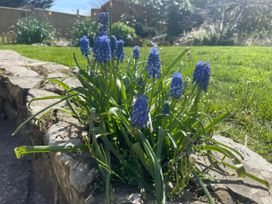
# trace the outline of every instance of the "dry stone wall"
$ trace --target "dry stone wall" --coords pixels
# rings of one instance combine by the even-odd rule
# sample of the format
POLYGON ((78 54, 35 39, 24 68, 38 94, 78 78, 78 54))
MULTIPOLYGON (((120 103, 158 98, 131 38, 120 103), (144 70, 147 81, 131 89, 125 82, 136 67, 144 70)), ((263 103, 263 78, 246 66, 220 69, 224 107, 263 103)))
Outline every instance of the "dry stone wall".
MULTIPOLYGON (((64 91, 61 88, 55 85, 46 82, 45 78, 57 78, 61 80, 69 80, 69 84, 77 86, 80 83, 71 74, 69 68, 58 64, 28 59, 12 51, 0 51, 0 95, 7 117, 18 125, 28 117, 36 113, 56 101, 57 99, 53 100, 35 101, 28 107, 28 103, 31 99, 39 97, 58 95, 64 91)), ((38 154, 33 156, 33 164, 35 179, 42 193, 50 203, 84 203, 86 198, 90 193, 91 182, 97 178, 97 170, 93 161, 90 160, 88 156, 79 156, 59 153, 55 154, 38 154)), ((75 144, 80 143, 81 128, 75 119, 64 117, 63 121, 56 115, 49 114, 50 118, 45 117, 41 122, 35 122, 30 124, 23 130, 23 134, 26 135, 27 140, 25 144, 32 145, 47 145, 66 144, 70 143, 75 144)), ((66 104, 62 102, 58 107, 62 107, 66 104)))

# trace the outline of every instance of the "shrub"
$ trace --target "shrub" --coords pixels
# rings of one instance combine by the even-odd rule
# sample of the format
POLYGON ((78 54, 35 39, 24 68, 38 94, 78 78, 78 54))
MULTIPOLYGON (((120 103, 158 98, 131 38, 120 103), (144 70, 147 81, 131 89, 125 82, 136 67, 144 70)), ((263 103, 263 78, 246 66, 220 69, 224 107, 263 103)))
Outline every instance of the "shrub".
MULTIPOLYGON (((270 185, 266 182, 246 172, 241 161, 243 157, 238 151, 214 140, 212 136, 214 127, 217 123, 228 116, 228 112, 224 113, 213 119, 200 108, 201 97, 208 92, 209 81, 211 72, 209 63, 199 62, 193 71, 190 66, 191 53, 186 49, 182 52, 169 64, 162 70, 158 47, 151 48, 147 62, 138 58, 138 52, 133 62, 121 64, 124 56, 123 47, 123 42, 117 41, 117 45, 113 46, 116 55, 112 55, 110 38, 105 33, 107 26, 103 25, 102 30, 104 34, 97 36, 94 46, 94 56, 87 55, 86 58, 89 63, 86 69, 78 64, 80 70, 77 76, 82 85, 74 89, 61 81, 53 80, 67 91, 64 95, 41 98, 37 98, 31 101, 61 98, 59 102, 66 101, 69 106, 65 111, 77 119, 88 131, 88 135, 82 138, 83 144, 65 146, 65 145, 41 147, 37 146, 31 147, 24 146, 16 148, 16 155, 19 159, 22 155, 38 152, 57 152, 89 151, 91 157, 96 160, 105 182, 106 204, 110 203, 110 193, 111 185, 120 184, 135 186, 145 190, 149 194, 154 195, 158 204, 166 204, 166 197, 172 199, 180 196, 190 180, 197 181, 204 190, 210 203, 214 202, 202 179, 208 178, 209 169, 221 164, 237 171, 239 176, 247 176, 265 185, 270 185), (199 164, 199 158, 206 158, 210 163, 207 168, 202 168, 199 164), (230 163, 217 157, 218 154, 230 159, 230 163), (189 63, 180 63, 187 54, 189 63)), ((28 121, 36 117, 40 113, 36 113, 18 128, 20 129, 28 121)), ((88 41, 82 41, 82 48, 86 47, 88 41)), ((51 105, 43 111, 53 108, 51 105)), ((136 53, 139 47, 134 47, 136 53)))
POLYGON ((72 43, 77 46, 79 45, 79 40, 81 36, 85 35, 89 37, 90 45, 91 46, 93 45, 94 41, 94 37, 98 30, 98 23, 94 20, 90 18, 85 18, 83 19, 77 18, 75 22, 72 27, 72 34, 73 38, 72 39, 72 43))
POLYGON ((45 40, 52 40, 56 32, 52 25, 46 22, 37 19, 32 16, 28 16, 18 20, 16 24, 16 28, 17 42, 26 44, 39 43, 43 42, 45 40))
POLYGON ((137 35, 144 38, 152 37, 156 36, 157 31, 155 31, 157 30, 153 27, 144 26, 144 25, 140 23, 136 23, 134 27, 135 27, 135 29, 136 35, 137 35))
POLYGON ((112 34, 116 36, 118 38, 116 39, 120 39, 124 40, 127 45, 136 37, 135 29, 129 26, 122 22, 116 22, 118 23, 114 23, 112 27, 112 34))

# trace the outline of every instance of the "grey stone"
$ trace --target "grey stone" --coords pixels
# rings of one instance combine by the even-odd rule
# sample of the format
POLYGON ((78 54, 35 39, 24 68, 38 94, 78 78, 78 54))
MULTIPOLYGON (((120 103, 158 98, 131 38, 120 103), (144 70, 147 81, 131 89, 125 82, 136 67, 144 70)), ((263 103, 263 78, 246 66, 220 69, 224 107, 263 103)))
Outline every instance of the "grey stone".
POLYGON ((25 104, 26 102, 26 97, 28 93, 29 89, 36 88, 38 88, 40 85, 42 81, 42 78, 38 77, 20 77, 8 76, 7 79, 7 88, 12 97, 16 100, 17 103, 21 104, 25 104))
MULTIPOLYGON (((210 173, 212 177, 214 177, 215 181, 210 183, 214 190, 220 189, 229 192, 233 200, 240 200, 240 202, 264 204, 268 204, 272 203, 272 195, 269 193, 267 188, 263 185, 247 177, 245 178, 239 178, 236 172, 226 167, 221 166, 222 169, 226 169, 226 171, 211 171, 210 173)), ((242 162, 247 172, 267 181, 272 185, 272 165, 259 155, 248 148, 231 140, 231 139, 220 136, 216 135, 218 136, 213 136, 216 140, 237 150, 243 155, 244 159, 242 162)), ((231 160, 224 160, 231 164, 231 160)), ((215 155, 220 158, 222 156, 217 155, 215 155)), ((224 198, 230 201, 230 198, 224 198)), ((225 203, 225 201, 221 203, 225 203)))
POLYGON ((0 69, 4 70, 5 75, 11 76, 24 77, 34 78, 35 77, 39 77, 39 74, 36 72, 32 70, 26 68, 22 66, 16 66, 8 65, 4 65, 6 66, 1 66, 0 69))
POLYGON ((73 88, 77 87, 81 87, 82 85, 78 79, 74 77, 70 77, 65 79, 62 81, 70 87, 73 88))
POLYGON ((79 138, 82 131, 78 128, 81 126, 72 123, 62 122, 62 121, 58 123, 51 126, 46 133, 44 139, 44 143, 49 145, 58 144, 67 144, 68 142, 74 144, 79 144, 80 142, 80 138, 79 138))
MULTIPOLYGON (((48 100, 43 100, 35 101, 30 104, 29 109, 30 115, 33 115, 45 108, 60 100, 61 99, 52 99, 48 100)), ((51 96, 57 96, 59 95, 52 92, 47 91, 39 89, 30 89, 28 93, 27 101, 30 102, 32 99, 37 98, 51 96)), ((64 107, 65 103, 66 102, 62 102, 53 107, 53 109, 64 107)))

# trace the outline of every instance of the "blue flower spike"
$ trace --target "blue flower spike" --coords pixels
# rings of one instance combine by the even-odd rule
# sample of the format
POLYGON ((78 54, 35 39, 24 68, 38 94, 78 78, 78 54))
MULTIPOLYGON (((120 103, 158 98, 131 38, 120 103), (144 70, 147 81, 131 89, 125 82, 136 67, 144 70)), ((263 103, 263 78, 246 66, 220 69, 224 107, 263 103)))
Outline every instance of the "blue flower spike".
POLYGON ((122 40, 120 40, 116 42, 116 48, 115 55, 115 59, 121 62, 123 62, 124 58, 124 41, 122 40))
POLYGON ((111 53, 110 40, 108 36, 107 35, 103 35, 101 36, 97 36, 95 40, 94 46, 93 48, 94 56, 97 62, 102 63, 106 63, 110 61, 111 59, 111 53))
POLYGON ((91 53, 90 52, 89 39, 87 35, 83 35, 80 39, 80 48, 82 55, 87 56, 91 53))
POLYGON ((183 90, 183 81, 181 73, 177 72, 175 73, 174 73, 171 84, 170 89, 170 97, 172 97, 176 99, 178 99, 182 96, 183 90))
POLYGON ((99 31, 101 36, 102 35, 107 35, 108 26, 109 22, 109 13, 107 12, 102 12, 97 16, 97 20, 100 24, 99 31))
POLYGON ((140 58, 140 47, 139 46, 135 46, 133 50, 133 57, 136 61, 137 60, 140 58))
POLYGON ((134 127, 143 128, 145 128, 148 121, 148 116, 149 112, 148 107, 148 99, 147 97, 143 95, 139 95, 136 100, 133 106, 132 113, 132 115, 131 122, 134 127))
POLYGON ((154 47, 150 49, 152 50, 150 51, 148 60, 146 68, 148 73, 148 77, 156 78, 160 78, 161 74, 160 70, 161 64, 159 56, 159 52, 158 52, 157 48, 154 47))
POLYGON ((205 62, 199 61, 196 66, 193 75, 193 82, 196 83, 200 90, 204 90, 202 91, 206 92, 208 91, 208 87, 210 78, 210 64, 207 62, 205 62))

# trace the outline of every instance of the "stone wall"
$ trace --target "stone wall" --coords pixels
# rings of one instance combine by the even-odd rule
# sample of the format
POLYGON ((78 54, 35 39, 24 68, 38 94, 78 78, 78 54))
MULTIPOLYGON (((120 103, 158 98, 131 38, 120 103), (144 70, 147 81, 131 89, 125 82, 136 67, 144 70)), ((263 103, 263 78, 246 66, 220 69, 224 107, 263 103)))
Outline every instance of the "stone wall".
MULTIPOLYGON (((61 80, 72 86, 80 86, 79 82, 72 73, 68 67, 53 63, 34 60, 23 57, 12 51, 0 51, 0 114, 3 115, 3 107, 9 119, 19 124, 28 117, 36 113, 54 102, 54 100, 29 102, 33 98, 63 94, 62 88, 47 82, 46 78, 56 78, 61 80)), ((96 164, 87 153, 70 154, 56 153, 44 154, 32 154, 32 160, 36 185, 49 204, 79 204, 83 203, 90 204, 103 204, 104 193, 98 195, 97 190, 102 180, 99 174, 96 164)), ((77 144, 81 143, 81 137, 83 133, 83 129, 76 120, 57 111, 57 107, 63 107, 67 104, 63 102, 53 109, 40 120, 36 120, 28 125, 21 134, 25 135, 27 139, 23 145, 64 145, 77 144)), ((249 203, 272 204, 272 197, 265 187, 249 179, 241 179, 232 171, 217 171, 211 171, 211 179, 217 178, 219 182, 209 182, 208 185, 213 195, 219 203, 249 203)), ((245 157, 244 165, 247 170, 257 176, 267 180, 272 184, 272 165, 260 156, 242 145, 238 144, 227 138, 215 136, 215 139, 236 149, 245 157)), ((115 189, 114 194, 113 203, 120 204, 128 203, 132 204, 155 203, 152 201, 144 201, 140 195, 135 189, 128 189, 115 189)), ((205 197, 198 197, 192 192, 186 191, 178 202, 166 202, 171 204, 184 203, 189 203, 196 204, 207 203, 205 197)), ((196 158, 203 168, 207 165, 206 161, 200 158, 196 158)))
MULTIPOLYGON (((70 85, 78 86, 78 82, 75 78, 71 76, 69 68, 58 64, 27 59, 12 51, 0 51, 0 92, 1 102, 10 121, 13 121, 19 124, 27 118, 41 110, 53 102, 53 100, 33 102, 28 108, 27 104, 33 98, 53 95, 57 95, 62 92, 61 88, 45 82, 45 77, 52 77, 68 81, 70 85)), ((40 188, 40 190, 49 203, 63 204, 68 203, 84 203, 86 198, 90 195, 92 190, 91 185, 92 181, 96 179, 98 171, 95 164, 88 155, 84 155, 66 154, 59 153, 55 154, 37 154, 33 155, 33 165, 35 181, 40 188)), ((76 144, 80 143, 81 129, 80 125, 76 121, 71 118, 63 117, 63 119, 58 114, 54 119, 53 115, 49 114, 50 118, 44 116, 43 122, 31 122, 19 135, 25 135, 28 141, 20 145, 37 145, 76 144)), ((57 107, 63 107, 66 103, 62 103, 57 107)))

